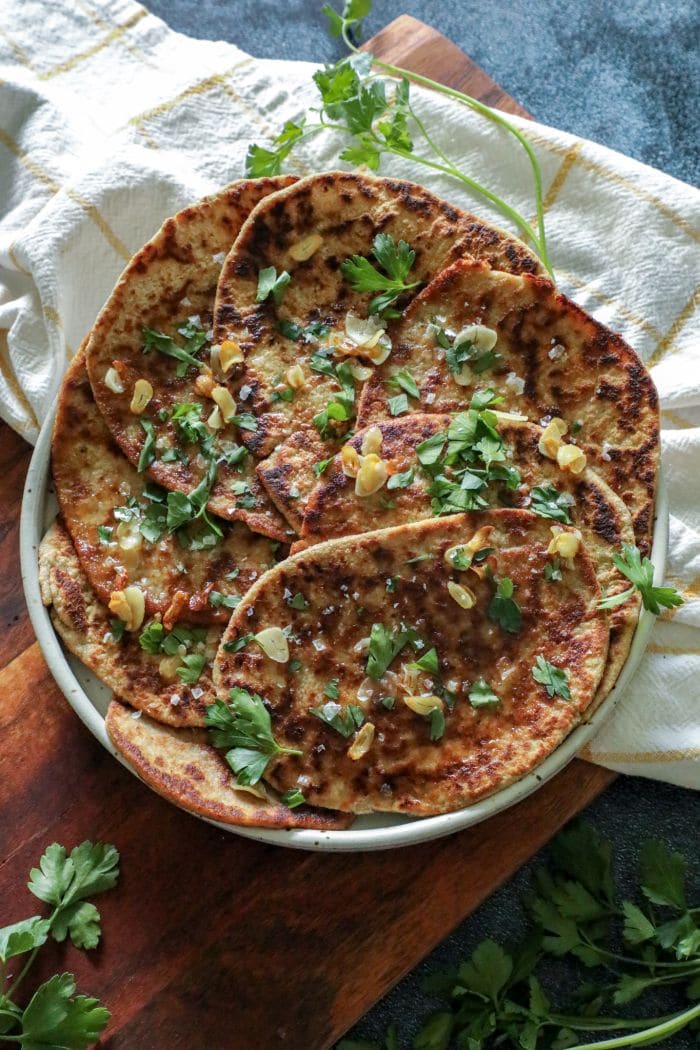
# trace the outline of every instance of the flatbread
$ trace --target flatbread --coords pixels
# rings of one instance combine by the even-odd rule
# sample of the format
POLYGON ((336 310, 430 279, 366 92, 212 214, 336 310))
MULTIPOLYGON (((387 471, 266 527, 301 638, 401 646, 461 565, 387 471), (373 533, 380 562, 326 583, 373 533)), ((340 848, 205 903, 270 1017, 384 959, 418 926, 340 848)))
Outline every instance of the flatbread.
POLYGON ((111 622, 113 618, 105 606, 100 603, 81 570, 80 563, 64 526, 57 519, 41 542, 39 553, 40 586, 44 604, 49 607, 53 625, 69 651, 79 658, 101 681, 135 708, 164 723, 175 726, 203 726, 206 706, 215 700, 211 677, 211 664, 221 637, 221 628, 213 625, 200 629, 206 632, 202 645, 207 662, 196 685, 184 685, 175 674, 170 681, 162 677, 159 667, 162 656, 144 652, 139 643, 139 633, 125 632, 121 641, 115 640, 111 622))
POLYGON ((135 583, 145 592, 147 616, 168 613, 170 621, 227 622, 231 610, 225 605, 212 606, 209 596, 213 591, 215 598, 242 595, 263 571, 275 564, 278 543, 253 532, 243 523, 218 522, 225 537, 212 548, 190 549, 173 533, 163 531, 152 543, 138 531, 138 524, 153 505, 143 492, 159 489, 145 473, 138 473, 115 442, 94 401, 85 366, 84 354, 80 352, 72 361, 63 382, 54 426, 52 448, 52 471, 58 501, 82 567, 97 596, 107 605, 113 591, 135 583), (124 552, 118 542, 117 531, 121 528, 136 531, 140 546, 137 551, 124 552), (114 516, 115 508, 120 515, 134 513, 132 522, 123 523, 114 516), (101 542, 97 529, 101 526, 110 530, 107 542, 101 542))
POLYGON ((408 368, 419 387, 420 399, 409 399, 409 411, 445 413, 466 408, 475 388, 491 387, 505 399, 500 408, 520 413, 537 422, 556 416, 581 424, 576 440, 588 457, 588 463, 624 501, 632 517, 637 544, 644 555, 650 550, 655 486, 659 452, 658 398, 652 379, 638 356, 624 341, 559 293, 550 282, 534 276, 499 273, 475 262, 460 261, 438 276, 415 298, 394 331, 394 351, 365 386, 359 408, 358 427, 389 416, 387 381, 397 369, 408 368), (493 368, 473 378, 472 385, 458 386, 447 368, 445 353, 435 342, 435 323, 453 334, 476 322, 497 331, 501 361, 493 368), (523 393, 518 392, 519 380, 524 381, 523 393))
MULTIPOLYGON (((206 421, 216 405, 194 386, 199 373, 192 365, 180 379, 176 376, 177 361, 155 350, 144 353, 144 326, 172 337, 180 346, 185 344, 177 330, 188 322, 207 336, 204 344, 193 356, 209 363, 212 338, 211 326, 216 288, 222 262, 248 214, 262 198, 290 184, 295 178, 286 176, 278 178, 240 181, 171 217, 128 265, 94 325, 87 349, 87 365, 95 398, 111 433, 131 463, 137 465, 146 438, 141 419, 153 425, 158 459, 147 469, 150 476, 165 488, 189 493, 205 477, 207 465, 195 443, 184 444, 176 423, 169 419, 175 406, 186 404, 200 406, 201 417, 206 421), (149 380, 154 394, 141 416, 129 411, 136 380, 149 380), (124 392, 116 394, 105 382, 110 368, 118 372, 124 392), (185 454, 186 461, 163 462, 163 455, 172 455, 171 449, 185 454)), ((227 519, 245 521, 251 529, 280 540, 288 539, 288 526, 270 504, 256 477, 250 457, 233 467, 220 462, 209 504, 210 511, 227 519), (249 487, 241 496, 243 482, 249 487)), ((217 450, 230 450, 240 443, 239 429, 231 424, 217 432, 217 450)))
MULTIPOLYGON (((306 507, 301 532, 302 539, 293 550, 329 539, 364 532, 370 522, 373 528, 385 528, 432 518, 431 498, 428 489, 430 479, 421 469, 415 453, 416 446, 448 428, 452 416, 416 414, 403 416, 377 424, 382 434, 381 457, 390 463, 394 474, 414 469, 414 480, 408 487, 389 490, 385 487, 367 497, 356 497, 354 482, 344 474, 339 453, 323 475, 306 507)), ((497 428, 509 452, 508 463, 519 470, 522 484, 512 492, 503 485, 491 485, 487 496, 495 507, 505 504, 521 508, 531 507, 531 490, 537 486, 550 486, 574 499, 570 509, 571 523, 582 532, 584 543, 593 560, 603 593, 613 595, 629 589, 629 581, 615 568, 612 559, 623 543, 634 544, 634 535, 630 516, 624 503, 594 471, 587 467, 579 477, 561 470, 555 462, 541 454, 538 447, 543 429, 533 424, 500 418, 497 428)), ((635 591, 626 602, 610 612, 610 654, 595 703, 601 702, 613 686, 626 659, 637 624, 640 606, 639 594, 635 591)), ((350 443, 359 453, 368 428, 355 434, 350 443)), ((555 520, 543 519, 551 527, 557 524, 555 520)))
MULTIPOLYGON (((249 217, 226 260, 219 282, 213 335, 218 343, 230 338, 240 345, 246 356, 235 385, 242 405, 257 417, 257 429, 241 435, 250 450, 263 459, 295 431, 305 431, 308 467, 334 450, 333 435, 322 441, 311 422, 340 392, 335 379, 309 369, 308 360, 314 352, 329 346, 343 332, 347 312, 364 319, 375 292, 355 292, 339 270, 343 261, 355 254, 370 257, 374 237, 381 232, 407 242, 417 255, 409 276, 411 281, 426 282, 456 259, 471 255, 512 272, 542 272, 538 258, 518 240, 443 201, 416 184, 355 173, 331 172, 308 177, 261 203, 249 217), (269 266, 292 275, 281 303, 256 301, 259 271, 269 266), (293 323, 305 329, 321 322, 330 332, 307 342, 286 337, 276 327, 279 322, 293 323), (305 383, 288 402, 278 399, 286 384, 286 371, 294 364, 302 365, 305 383), (321 241, 307 260, 296 261, 291 252, 313 235, 321 241)), ((298 520, 294 499, 278 484, 268 489, 273 500, 291 522, 298 520)), ((398 308, 404 308, 413 291, 398 300, 398 308)))
POLYGON ((134 717, 138 713, 114 699, 109 706, 106 718, 106 728, 114 746, 145 783, 163 797, 190 812, 205 818, 233 825, 326 830, 347 828, 352 818, 326 810, 315 810, 308 806, 290 809, 284 805, 268 789, 267 800, 236 788, 234 778, 222 754, 208 743, 205 731, 193 729, 176 729, 162 725, 144 716, 134 717))
POLYGON ((237 686, 262 694, 269 707, 274 735, 282 746, 301 748, 304 754, 275 757, 265 776, 278 790, 300 787, 309 803, 354 812, 377 810, 426 815, 458 809, 515 781, 541 762, 581 720, 596 694, 608 654, 608 617, 596 608, 601 594, 591 557, 582 549, 555 590, 544 578, 549 524, 527 511, 500 510, 427 521, 322 543, 290 558, 261 578, 234 613, 224 639, 267 627, 289 625, 291 664, 274 663, 253 643, 235 653, 219 650, 214 673, 218 691, 237 686), (444 559, 445 550, 472 539, 478 527, 494 526, 488 541, 495 549, 486 563, 498 579, 510 578, 523 613, 520 633, 507 633, 486 616, 495 588, 488 575, 452 570, 444 559), (432 742, 428 722, 404 703, 404 694, 422 695, 440 688, 432 675, 415 677, 406 665, 434 646, 437 650, 442 685, 453 693, 453 710, 446 710, 444 737, 432 742), (368 642, 374 624, 388 629, 415 628, 424 643, 415 652, 401 651, 380 681, 365 680, 368 642), (347 704, 358 705, 375 727, 374 740, 365 755, 353 761, 347 750, 358 734, 347 738, 315 716, 309 708, 326 704, 331 694, 344 711, 347 704), (552 696, 530 674, 539 655, 566 672, 571 699, 552 696), (496 707, 473 707, 467 696, 482 675, 501 700, 496 707), (466 611, 453 600, 447 586, 449 580, 468 585, 475 597, 475 607, 466 611), (300 593, 308 604, 303 610, 288 605, 289 596, 300 593), (394 696, 394 706, 389 711, 381 698, 394 696))

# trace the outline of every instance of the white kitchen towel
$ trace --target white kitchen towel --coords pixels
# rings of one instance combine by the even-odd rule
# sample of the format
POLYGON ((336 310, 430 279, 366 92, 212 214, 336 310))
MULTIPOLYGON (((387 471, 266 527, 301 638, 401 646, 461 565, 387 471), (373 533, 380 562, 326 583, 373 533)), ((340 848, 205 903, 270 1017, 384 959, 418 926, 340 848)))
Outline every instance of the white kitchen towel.
MULTIPOLYGON (((125 263, 171 213, 244 174, 244 158, 250 142, 269 143, 286 119, 298 119, 316 99, 309 63, 259 60, 229 44, 195 40, 176 33, 131 0, 3 0, 0 28, 0 416, 32 442, 50 408, 67 362, 84 337, 125 263)), ((533 142, 543 170, 550 252, 559 283, 577 302, 626 338, 649 364, 662 401, 663 464, 671 511, 667 581, 681 591, 687 603, 657 621, 647 653, 626 694, 583 756, 618 770, 700 788, 700 359, 697 285, 700 194, 683 183, 589 141, 535 123, 515 120, 533 142)), ((451 100, 416 88, 416 107, 450 158, 525 214, 532 214, 531 177, 521 150, 507 133, 451 100)), ((416 164, 395 160, 384 171, 421 181, 450 200, 502 224, 502 217, 445 177, 432 175, 416 164)), ((338 140, 327 134, 306 141, 288 166, 297 175, 337 166, 338 140)))

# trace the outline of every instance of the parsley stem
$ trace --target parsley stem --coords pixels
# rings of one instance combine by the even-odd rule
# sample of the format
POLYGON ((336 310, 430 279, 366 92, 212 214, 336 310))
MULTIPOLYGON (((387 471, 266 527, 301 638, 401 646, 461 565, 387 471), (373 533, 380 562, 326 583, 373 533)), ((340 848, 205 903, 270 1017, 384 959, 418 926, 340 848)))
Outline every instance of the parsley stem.
MULTIPOLYGON (((535 194, 538 236, 533 238, 533 242, 537 247, 542 261, 549 274, 553 277, 553 273, 547 250, 545 229, 541 171, 538 159, 531 144, 522 132, 496 110, 470 96, 417 73, 379 60, 372 56, 375 65, 394 76, 403 77, 455 99, 503 128, 516 138, 526 153, 532 170, 535 194)), ((356 54, 361 53, 349 37, 347 21, 343 20, 342 37, 349 50, 356 54)), ((526 232, 530 229, 528 223, 521 228, 526 232)), ((475 182, 474 187, 479 192, 483 192, 475 182)))
MULTIPOLYGON (((33 963, 38 953, 41 946, 37 945, 32 951, 21 970, 5 994, 7 999, 10 999, 23 980, 33 963)), ((49 918, 49 928, 50 930, 61 906, 56 906, 49 918)))
MULTIPOLYGON (((598 954, 608 959, 633 965, 648 968, 650 964, 645 960, 620 954, 606 950, 593 942, 580 931, 583 942, 598 954)), ((692 961, 664 962, 656 960, 653 964, 654 968, 659 968, 670 969, 676 972, 681 971, 685 972, 687 967, 692 967, 688 972, 692 974, 695 972, 692 961)))
POLYGON ((646 1030, 605 1040, 591 1044, 576 1044, 569 1050, 578 1050, 584 1046, 593 1047, 597 1050, 613 1050, 618 1047, 641 1045, 658 1042, 668 1037, 683 1028, 692 1021, 700 1016, 700 1003, 689 1009, 665 1019, 649 1028, 650 1020, 643 1020, 635 1022, 618 1023, 618 1027, 630 1027, 634 1024, 646 1030))

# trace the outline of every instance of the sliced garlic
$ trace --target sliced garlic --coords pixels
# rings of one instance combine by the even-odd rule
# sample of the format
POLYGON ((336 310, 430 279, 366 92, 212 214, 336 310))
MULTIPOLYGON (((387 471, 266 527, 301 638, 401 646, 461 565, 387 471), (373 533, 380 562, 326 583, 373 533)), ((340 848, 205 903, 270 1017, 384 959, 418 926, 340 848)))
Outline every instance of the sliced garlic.
POLYGON ((219 365, 225 376, 234 365, 243 361, 244 357, 241 347, 234 340, 224 340, 219 347, 219 365))
POLYGON ((558 417, 554 417, 547 425, 543 431, 538 444, 538 448, 541 454, 551 459, 556 459, 558 450, 562 443, 562 439, 568 429, 568 425, 565 421, 558 417))
POLYGON ((343 472, 347 477, 353 478, 357 478, 362 462, 357 450, 351 444, 345 444, 341 450, 341 461, 343 472))
POLYGON ((366 356, 376 365, 384 363, 390 355, 392 347, 391 341, 384 335, 377 343, 366 352, 366 356))
POLYGON ((434 710, 443 709, 443 702, 440 697, 433 695, 428 695, 424 696, 407 696, 402 699, 407 707, 414 712, 424 717, 429 716, 434 710))
POLYGON ((459 372, 452 375, 454 382, 461 386, 470 386, 473 382, 473 374, 468 364, 465 363, 461 365, 459 372))
POLYGON ((299 364, 294 364, 285 372, 285 378, 288 386, 294 390, 300 389, 304 386, 306 381, 303 369, 299 364))
POLYGON ((296 261, 305 261, 312 257, 315 252, 316 252, 323 242, 323 238, 317 233, 312 233, 302 239, 294 244, 289 249, 289 255, 296 261))
POLYGON ((573 559, 577 554, 581 544, 581 533, 577 530, 565 531, 559 527, 555 526, 550 529, 553 537, 549 544, 547 553, 551 555, 557 555, 565 559, 573 559))
POLYGON ((375 734, 375 728, 374 724, 366 721, 360 729, 356 736, 347 753, 349 758, 356 761, 363 757, 369 750, 373 742, 375 734))
POLYGON ((114 367, 109 367, 105 373, 104 382, 108 389, 112 392, 118 394, 122 394, 124 391, 124 387, 118 372, 114 367))
POLYGON ((497 335, 496 331, 486 326, 479 324, 474 324, 461 329, 454 338, 453 346, 457 348, 464 343, 469 342, 477 349, 481 351, 489 351, 493 349, 497 341, 497 335))
POLYGON ((211 396, 218 406, 220 410, 222 419, 226 423, 236 415, 236 406, 232 396, 228 388, 221 386, 215 386, 211 392, 211 396))
POLYGON ((558 448, 556 458, 560 468, 567 471, 576 476, 581 474, 586 467, 586 455, 581 449, 574 445, 562 445, 558 448))
POLYGON ((194 385, 198 393, 205 397, 210 397, 216 384, 214 378, 214 377, 210 371, 203 371, 196 377, 194 385))
POLYGON ((349 370, 354 379, 359 382, 364 382, 372 376, 374 372, 373 368, 368 366, 364 366, 352 360, 348 365, 349 370))
POLYGON ((453 600, 463 609, 468 610, 474 607, 476 600, 474 593, 470 589, 450 580, 447 584, 448 591, 453 600))
POLYGON ((511 412, 504 412, 492 409, 488 409, 497 417, 498 422, 525 422, 529 419, 527 416, 519 413, 511 412))
POLYGON ((377 426, 372 426, 366 432, 363 437, 361 448, 362 454, 366 455, 370 453, 379 453, 382 446, 383 438, 381 429, 377 426))
POLYGON ((388 476, 387 463, 374 453, 370 453, 363 457, 356 479, 355 494, 360 497, 364 497, 374 494, 386 483, 388 476))
POLYGON ((275 626, 266 628, 259 632, 253 637, 255 641, 266 655, 272 660, 278 663, 287 663, 289 659, 289 649, 288 640, 281 628, 275 626))
POLYGON ((355 345, 364 349, 370 349, 376 345, 385 333, 385 329, 375 317, 369 317, 363 320, 352 313, 348 312, 345 319, 345 331, 347 336, 355 345))
POLYGON ((154 392, 151 383, 145 379, 138 379, 135 384, 131 403, 130 404, 130 411, 134 414, 139 414, 143 412, 151 400, 154 392))
POLYGON ((224 424, 219 407, 216 405, 208 417, 206 421, 208 427, 213 430, 218 430, 223 428, 224 424))
POLYGON ((158 666, 160 676, 166 681, 172 682, 176 680, 177 676, 177 670, 182 664, 181 656, 178 653, 173 655, 166 656, 161 659, 158 666))
POLYGON ((124 622, 125 629, 131 632, 137 630, 143 623, 145 612, 145 597, 142 590, 138 586, 131 585, 122 590, 112 592, 109 603, 109 608, 112 613, 124 622))

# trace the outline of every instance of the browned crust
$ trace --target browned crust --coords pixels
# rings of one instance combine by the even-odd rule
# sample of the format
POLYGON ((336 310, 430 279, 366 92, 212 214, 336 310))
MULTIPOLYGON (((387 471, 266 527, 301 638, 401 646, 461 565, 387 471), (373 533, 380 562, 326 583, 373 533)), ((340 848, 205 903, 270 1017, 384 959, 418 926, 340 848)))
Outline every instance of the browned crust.
POLYGON ((232 825, 288 829, 329 830, 347 828, 353 817, 304 806, 291 810, 270 795, 270 801, 259 799, 251 794, 235 790, 233 776, 222 755, 206 741, 206 734, 200 730, 174 729, 153 721, 144 715, 135 719, 133 710, 114 699, 109 706, 105 722, 108 733, 114 746, 147 785, 167 800, 198 816, 232 825))

